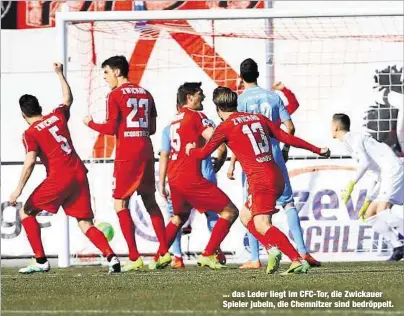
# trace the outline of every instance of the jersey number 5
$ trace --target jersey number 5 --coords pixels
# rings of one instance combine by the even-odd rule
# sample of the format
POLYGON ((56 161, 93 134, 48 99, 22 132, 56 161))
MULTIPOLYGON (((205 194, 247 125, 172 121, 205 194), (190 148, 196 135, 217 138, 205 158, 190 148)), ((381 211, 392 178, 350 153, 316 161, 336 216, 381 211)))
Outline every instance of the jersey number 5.
POLYGON ((258 155, 264 153, 268 153, 270 148, 268 139, 265 134, 264 130, 261 124, 262 123, 257 122, 252 124, 251 123, 250 127, 247 125, 243 125, 242 130, 243 133, 247 135, 250 141, 254 151, 255 155, 258 155), (259 132, 261 138, 261 142, 257 142, 256 138, 254 136, 255 132, 259 132))
POLYGON ((128 116, 126 121, 127 123, 127 127, 132 128, 148 128, 148 112, 149 100, 147 99, 142 99, 130 98, 127 102, 127 107, 131 108, 132 110, 128 116), (141 117, 134 119, 137 115, 138 111, 141 108, 145 109, 144 110, 144 117, 141 117))
POLYGON ((72 150, 69 144, 67 139, 63 136, 62 135, 58 135, 57 133, 59 130, 60 129, 56 126, 51 126, 53 127, 49 128, 49 131, 58 143, 62 143, 61 148, 65 153, 70 154, 72 150))
POLYGON ((178 153, 180 150, 181 146, 181 142, 180 137, 178 133, 178 130, 180 126, 180 123, 175 123, 170 126, 170 141, 172 154, 171 156, 171 160, 177 160, 178 154, 178 153))

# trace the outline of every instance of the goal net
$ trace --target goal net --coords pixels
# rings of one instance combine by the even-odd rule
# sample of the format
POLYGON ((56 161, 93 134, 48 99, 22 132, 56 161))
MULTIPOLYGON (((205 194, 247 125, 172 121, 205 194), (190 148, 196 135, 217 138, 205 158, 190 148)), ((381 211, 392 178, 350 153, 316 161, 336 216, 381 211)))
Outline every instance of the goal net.
MULTIPOLYGON (((154 96, 159 114, 158 127, 160 131, 174 113, 177 87, 186 81, 200 81, 207 97, 204 103, 205 112, 210 118, 218 120, 212 100, 212 91, 218 85, 224 85, 242 93, 239 76, 239 65, 245 58, 252 58, 258 63, 260 71, 259 85, 269 88, 274 81, 281 81, 297 95, 300 106, 293 117, 298 135, 317 144, 330 144, 329 122, 333 113, 342 112, 350 115, 354 129, 365 127, 379 139, 400 150, 400 134, 397 127, 402 129, 399 112, 402 103, 394 94, 402 93, 403 39, 403 16, 308 18, 272 18, 270 25, 266 19, 238 20, 203 20, 92 22, 70 24, 68 28, 68 75, 71 81, 80 82, 83 100, 88 106, 88 111, 98 120, 102 121, 105 117, 107 88, 103 79, 101 64, 108 57, 119 54, 127 57, 131 65, 130 79, 149 89, 154 96), (384 71, 384 77, 376 74, 384 71), (375 76, 379 78, 379 82, 375 83, 375 76)), ((114 141, 106 136, 98 138, 93 149, 88 146, 92 143, 83 135, 83 142, 79 146, 79 152, 84 152, 86 157, 112 157, 114 141)), ((307 152, 297 149, 291 149, 291 156, 307 156, 307 152)), ((341 148, 335 147, 332 153, 337 156, 345 154, 341 148)), ((159 137, 153 140, 155 147, 159 148, 159 137)))
MULTIPOLYGON (((202 82, 202 87, 207 97, 204 103, 204 112, 215 121, 219 122, 212 100, 212 91, 219 85, 230 87, 240 93, 244 90, 239 77, 239 65, 245 58, 252 58, 258 63, 260 72, 259 85, 268 88, 276 81, 281 81, 297 96, 300 106, 293 115, 297 135, 315 144, 331 147, 334 157, 345 157, 346 153, 331 139, 330 120, 334 113, 347 113, 351 118, 353 130, 367 129, 378 139, 387 143, 399 153, 403 148, 403 80, 402 76, 403 58, 403 13, 398 11, 397 15, 385 15, 321 17, 302 17, 223 19, 191 19, 134 21, 126 20, 119 21, 97 20, 98 15, 88 13, 86 21, 67 23, 67 75, 75 95, 76 111, 81 111, 82 115, 91 114, 98 123, 106 118, 106 97, 109 90, 103 79, 102 61, 114 55, 125 55, 130 62, 130 80, 148 89, 154 97, 158 111, 157 126, 157 136, 153 139, 156 155, 160 146, 160 134, 176 111, 176 93, 179 86, 187 81, 202 82)), ((112 164, 99 169, 99 162, 106 162, 114 157, 115 140, 112 136, 99 135, 83 126, 78 114, 72 117, 72 134, 81 157, 91 159, 90 181, 96 213, 99 207, 113 209, 112 202, 107 202, 110 192, 112 180, 112 164)), ((315 158, 307 152, 293 148, 290 153, 292 159, 315 158)), ((94 247, 84 244, 81 249, 73 250, 77 257, 94 252, 94 247)), ((141 234, 152 240, 153 231, 145 224, 141 234)), ((123 238, 117 252, 126 253, 123 238)), ((154 248, 147 244, 140 251, 153 252, 154 248)), ((370 240, 365 249, 375 249, 370 240)), ((137 218, 136 222, 145 223, 144 218, 137 218)))

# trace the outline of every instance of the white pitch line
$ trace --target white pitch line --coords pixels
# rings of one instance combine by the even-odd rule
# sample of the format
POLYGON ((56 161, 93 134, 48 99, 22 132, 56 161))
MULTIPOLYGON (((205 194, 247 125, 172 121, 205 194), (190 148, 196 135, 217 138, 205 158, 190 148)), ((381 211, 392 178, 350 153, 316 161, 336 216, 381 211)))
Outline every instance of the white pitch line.
MULTIPOLYGON (((223 309, 221 310, 149 310, 77 310, 57 310, 53 311, 49 310, 40 310, 36 311, 28 310, 2 310, 2 313, 7 314, 159 314, 163 313, 168 314, 194 314, 198 313, 205 314, 268 314, 269 310, 260 309, 248 310, 241 309, 239 310, 227 310, 223 309)), ((377 315, 375 314, 392 315, 402 315, 403 311, 372 310, 344 310, 321 309, 317 310, 306 311, 312 314, 341 314, 345 315, 360 314, 377 315)), ((276 314, 296 314, 297 310, 295 309, 276 309, 276 314)), ((307 312, 302 309, 301 311, 307 312)))

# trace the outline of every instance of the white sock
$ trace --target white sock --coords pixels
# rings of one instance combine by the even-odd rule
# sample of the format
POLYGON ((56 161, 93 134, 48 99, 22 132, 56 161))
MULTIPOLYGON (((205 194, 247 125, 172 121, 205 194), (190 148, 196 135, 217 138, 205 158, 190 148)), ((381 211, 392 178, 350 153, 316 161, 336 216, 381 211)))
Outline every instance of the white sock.
POLYGON ((375 231, 384 237, 386 241, 387 241, 391 244, 393 248, 400 247, 403 245, 398 239, 398 236, 386 222, 383 218, 377 215, 375 220, 372 226, 374 231, 375 231))
POLYGON ((377 216, 383 218, 386 223, 393 229, 397 231, 402 235, 404 236, 404 219, 399 217, 390 210, 392 209, 385 209, 377 214, 377 216))

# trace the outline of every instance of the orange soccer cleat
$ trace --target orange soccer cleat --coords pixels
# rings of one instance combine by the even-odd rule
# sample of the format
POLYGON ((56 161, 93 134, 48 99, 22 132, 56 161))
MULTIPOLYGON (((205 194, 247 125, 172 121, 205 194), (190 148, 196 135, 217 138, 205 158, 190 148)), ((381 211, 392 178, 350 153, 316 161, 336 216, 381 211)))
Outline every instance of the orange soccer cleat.
POLYGON ((261 262, 259 261, 252 261, 250 260, 246 262, 241 266, 240 265, 239 269, 244 270, 249 270, 260 269, 261 267, 261 262))
POLYGON ((174 256, 173 261, 172 259, 171 267, 174 269, 184 269, 185 267, 183 260, 183 258, 181 257, 174 256))
POLYGON ((312 267, 319 267, 321 266, 321 262, 320 262, 315 259, 309 254, 300 255, 302 256, 302 259, 306 260, 310 265, 312 267))

